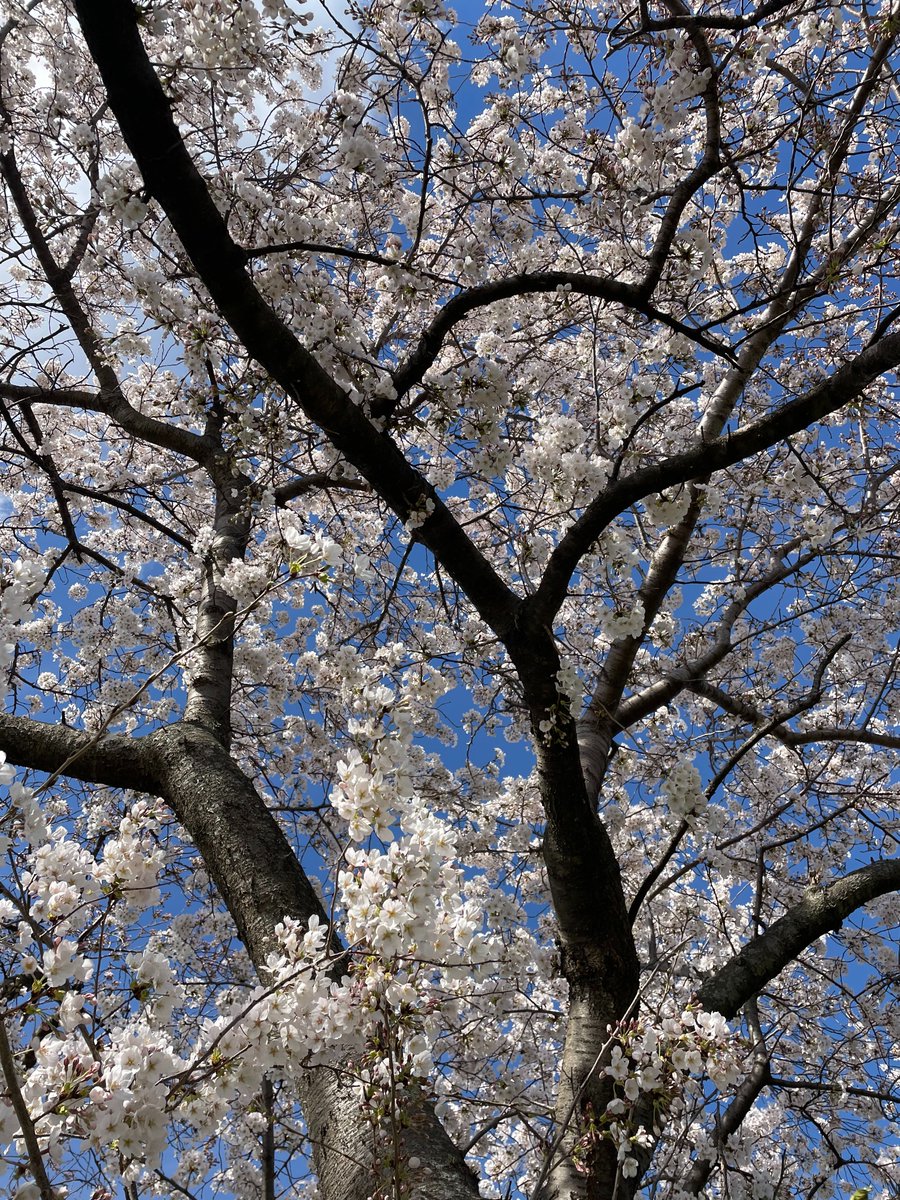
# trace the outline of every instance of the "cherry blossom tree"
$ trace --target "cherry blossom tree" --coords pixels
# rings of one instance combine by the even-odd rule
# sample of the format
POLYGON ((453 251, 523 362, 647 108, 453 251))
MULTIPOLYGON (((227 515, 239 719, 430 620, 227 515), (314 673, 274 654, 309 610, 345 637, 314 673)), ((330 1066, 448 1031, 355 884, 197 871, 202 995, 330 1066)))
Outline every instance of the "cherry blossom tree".
POLYGON ((900 505, 897 444, 900 9, 894 0, 700 0, 527 0, 446 7, 438 0, 368 0, 345 11, 288 0, 11 0, 0 28, 3 260, 0 782, 9 790, 0 815, 0 1117, 7 1193, 26 1200, 168 1197, 598 1200, 831 1198, 865 1186, 880 1200, 898 1196, 900 808, 897 801, 900 505))

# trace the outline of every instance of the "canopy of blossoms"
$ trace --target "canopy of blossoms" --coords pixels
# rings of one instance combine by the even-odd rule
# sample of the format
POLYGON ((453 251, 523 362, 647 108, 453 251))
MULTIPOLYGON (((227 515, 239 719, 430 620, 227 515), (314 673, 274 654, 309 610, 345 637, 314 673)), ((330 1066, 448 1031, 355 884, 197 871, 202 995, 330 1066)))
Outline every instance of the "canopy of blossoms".
POLYGON ((291 0, 10 0, 0 17, 0 673, 0 1189, 19 1200, 187 1198, 615 1200, 828 1200, 865 1185, 874 1200, 898 1200, 900 809, 897 799, 900 505, 897 438, 900 10, 896 2, 525 0, 448 7, 436 0, 370 0, 343 8, 291 0))

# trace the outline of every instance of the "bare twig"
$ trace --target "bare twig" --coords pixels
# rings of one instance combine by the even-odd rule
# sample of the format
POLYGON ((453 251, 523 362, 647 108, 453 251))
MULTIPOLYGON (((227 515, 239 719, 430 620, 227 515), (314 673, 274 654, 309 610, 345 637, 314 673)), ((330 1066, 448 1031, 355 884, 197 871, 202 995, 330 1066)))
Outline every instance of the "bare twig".
POLYGON ((0 1063, 10 1101, 18 1121, 25 1146, 31 1172, 40 1194, 41 1200, 58 1200, 57 1194, 48 1177, 32 1119, 21 1091, 13 1053, 7 1034, 5 1014, 0 1014, 0 1063))

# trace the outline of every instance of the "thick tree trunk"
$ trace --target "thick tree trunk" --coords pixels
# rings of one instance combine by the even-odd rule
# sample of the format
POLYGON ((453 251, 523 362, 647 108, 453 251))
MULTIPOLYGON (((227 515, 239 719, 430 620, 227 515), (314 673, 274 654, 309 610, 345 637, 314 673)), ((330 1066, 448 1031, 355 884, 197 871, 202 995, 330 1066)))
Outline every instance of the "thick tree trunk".
POLYGON ((629 923, 619 866, 607 832, 586 789, 575 721, 571 717, 568 700, 558 692, 559 659, 551 632, 537 623, 522 623, 507 645, 525 688, 535 742, 540 793, 546 819, 542 851, 559 929, 562 972, 569 986, 569 1005, 555 1113, 556 1132, 540 1185, 541 1200, 610 1200, 616 1187, 617 1153, 610 1139, 600 1136, 598 1126, 613 1095, 611 1081, 604 1071, 611 1047, 611 1031, 637 1001, 639 965, 629 923))
POLYGON ((477 1180, 439 1122, 430 1103, 422 1096, 411 1100, 408 1109, 401 1112, 404 1127, 397 1131, 399 1145, 393 1147, 391 1138, 378 1138, 362 1113, 359 1093, 340 1073, 321 1067, 311 1070, 300 1083, 301 1101, 312 1145, 320 1194, 330 1200, 366 1200, 374 1194, 390 1197, 401 1194, 415 1200, 472 1200, 479 1195, 477 1180))
POLYGON ((250 526, 245 479, 230 472, 217 481, 213 540, 206 557, 195 625, 197 646, 193 652, 188 699, 185 709, 185 719, 206 727, 227 750, 231 743, 231 702, 234 656, 234 630, 236 603, 222 585, 222 573, 230 563, 244 559, 250 526))
MULTIPOLYGON (((569 1004, 556 1107, 556 1141, 541 1194, 542 1200, 610 1200, 616 1185, 617 1153, 611 1141, 598 1135, 606 1107, 613 1096, 612 1083, 604 1071, 611 1047, 611 1031, 637 1001, 639 976, 637 958, 630 931, 618 865, 605 828, 589 806, 582 786, 583 819, 575 832, 550 814, 544 836, 544 855, 559 923, 563 973, 569 985, 569 1004)), ((546 793, 554 784, 546 776, 541 782, 546 793)))

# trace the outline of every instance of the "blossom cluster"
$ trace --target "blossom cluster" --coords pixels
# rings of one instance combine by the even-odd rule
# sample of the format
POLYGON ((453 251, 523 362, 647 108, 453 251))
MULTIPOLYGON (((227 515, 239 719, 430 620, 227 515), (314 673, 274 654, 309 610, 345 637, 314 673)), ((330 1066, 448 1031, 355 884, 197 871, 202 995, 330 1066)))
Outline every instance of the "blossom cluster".
POLYGON ((681 759, 670 770, 663 783, 663 790, 670 812, 675 819, 691 821, 702 811, 707 802, 700 772, 694 763, 681 759))
POLYGON ((15 639, 14 626, 29 616, 33 599, 44 583, 46 571, 39 559, 19 557, 4 566, 3 574, 0 578, 0 671, 4 670, 11 660, 15 649, 15 639))
POLYGON ((669 1120, 679 1114, 687 1097, 701 1089, 704 1075, 721 1091, 728 1091, 744 1077, 745 1042, 730 1030, 723 1016, 690 1006, 654 1020, 642 1017, 618 1027, 605 1073, 615 1082, 615 1094, 598 1126, 602 1135, 614 1141, 624 1177, 634 1176, 639 1165, 632 1150, 653 1144, 669 1120), (640 1106, 648 1101, 650 1109, 645 1113, 640 1106))
MULTIPOLYGON (((464 899, 464 880, 457 859, 456 835, 449 821, 427 803, 413 783, 414 766, 410 756, 412 733, 405 711, 386 686, 377 684, 366 688, 357 702, 359 715, 352 723, 356 744, 338 764, 339 786, 333 800, 337 812, 347 821, 349 835, 360 847, 345 850, 345 867, 338 873, 338 889, 346 920, 347 937, 367 962, 370 981, 376 989, 403 987, 410 1002, 420 988, 417 1003, 427 1004, 437 983, 445 986, 456 977, 473 978, 491 953, 489 943, 481 935, 483 917, 474 904, 464 899)), ((426 1050, 415 1055, 417 1073, 425 1073, 426 1050)))

